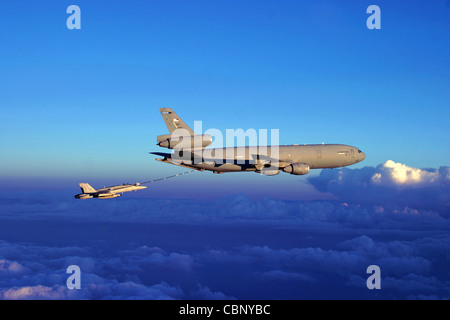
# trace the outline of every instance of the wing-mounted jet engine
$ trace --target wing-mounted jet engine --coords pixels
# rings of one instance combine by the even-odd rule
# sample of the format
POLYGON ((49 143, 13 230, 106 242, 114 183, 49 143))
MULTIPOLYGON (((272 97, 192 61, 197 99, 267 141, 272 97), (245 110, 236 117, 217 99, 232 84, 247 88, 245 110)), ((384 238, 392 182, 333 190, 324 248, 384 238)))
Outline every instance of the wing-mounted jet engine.
POLYGON ((308 164, 304 163, 294 163, 292 164, 287 166, 283 168, 283 172, 295 175, 304 175, 308 174, 310 170, 310 166, 308 164))

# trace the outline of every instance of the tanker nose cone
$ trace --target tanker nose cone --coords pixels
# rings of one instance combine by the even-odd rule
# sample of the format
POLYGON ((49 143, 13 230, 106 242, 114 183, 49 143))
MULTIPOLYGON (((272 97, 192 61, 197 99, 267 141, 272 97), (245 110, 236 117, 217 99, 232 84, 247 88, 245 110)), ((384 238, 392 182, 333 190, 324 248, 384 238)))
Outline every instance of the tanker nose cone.
POLYGON ((364 152, 360 152, 359 155, 359 161, 362 161, 366 159, 366 156, 364 152))

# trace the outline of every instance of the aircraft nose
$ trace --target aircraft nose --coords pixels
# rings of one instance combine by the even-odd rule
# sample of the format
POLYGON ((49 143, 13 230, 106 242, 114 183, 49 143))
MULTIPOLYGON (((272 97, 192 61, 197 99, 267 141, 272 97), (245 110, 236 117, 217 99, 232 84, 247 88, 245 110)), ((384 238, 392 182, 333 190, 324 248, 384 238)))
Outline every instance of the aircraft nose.
POLYGON ((366 159, 366 157, 365 153, 361 152, 360 155, 360 161, 362 161, 366 159))

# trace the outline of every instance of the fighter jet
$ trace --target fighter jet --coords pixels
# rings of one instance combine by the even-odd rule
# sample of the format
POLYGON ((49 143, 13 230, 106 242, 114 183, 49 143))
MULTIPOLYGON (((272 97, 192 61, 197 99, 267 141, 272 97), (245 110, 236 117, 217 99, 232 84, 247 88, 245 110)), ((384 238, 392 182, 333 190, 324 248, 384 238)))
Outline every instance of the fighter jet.
POLYGON ((75 199, 92 199, 90 198, 107 199, 119 197, 125 192, 135 191, 147 188, 146 186, 143 186, 138 183, 134 184, 126 184, 114 186, 107 187, 100 189, 96 190, 87 183, 80 183, 79 185, 81 189, 82 193, 75 195, 75 199))
POLYGON ((360 149, 349 145, 337 144, 290 145, 276 146, 219 148, 211 149, 205 148, 212 144, 212 136, 205 134, 195 134, 171 108, 159 108, 170 134, 162 135, 157 137, 157 145, 164 148, 173 149, 173 153, 152 152, 150 153, 162 157, 155 159, 162 162, 202 171, 211 171, 215 173, 238 172, 248 171, 268 175, 278 175, 281 171, 294 175, 304 175, 309 173, 311 169, 337 168, 355 164, 364 160, 366 156, 360 149))

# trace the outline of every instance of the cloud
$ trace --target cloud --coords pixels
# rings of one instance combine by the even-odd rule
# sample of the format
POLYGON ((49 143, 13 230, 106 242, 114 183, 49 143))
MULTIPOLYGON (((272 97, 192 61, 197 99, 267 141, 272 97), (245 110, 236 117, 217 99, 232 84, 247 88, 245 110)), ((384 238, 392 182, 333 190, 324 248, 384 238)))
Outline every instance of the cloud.
POLYGON ((212 200, 150 199, 125 197, 108 201, 76 201, 70 192, 63 191, 30 193, 23 197, 12 194, 0 194, 0 258, 0 299, 234 299, 373 298, 375 294, 366 288, 366 268, 374 263, 382 269, 382 291, 376 293, 376 297, 393 298, 449 298, 450 276, 448 269, 450 238, 450 221, 443 213, 448 185, 448 167, 443 167, 438 170, 410 168, 400 164, 388 162, 375 168, 324 170, 320 176, 310 179, 315 186, 333 193, 340 200, 302 201, 277 200, 266 197, 255 200, 240 194, 212 200), (67 265, 79 265, 82 271, 82 290, 68 290, 65 285, 67 265))
POLYGON ((263 198, 259 200, 253 200, 244 195, 235 195, 216 200, 207 201, 193 200, 166 200, 122 198, 105 201, 81 201, 73 199, 67 200, 54 194, 36 195, 40 202, 33 201, 34 195, 30 195, 27 199, 14 202, 2 200, 0 194, 0 218, 4 220, 41 221, 51 220, 69 223, 95 222, 130 223, 144 224, 149 223, 174 223, 194 225, 212 224, 217 225, 231 225, 253 223, 282 226, 339 227, 376 227, 391 228, 406 224, 412 228, 417 228, 417 221, 436 224, 447 224, 437 213, 431 210, 434 206, 430 204, 427 208, 413 208, 413 202, 407 200, 412 196, 408 193, 404 198, 394 191, 385 192, 383 187, 365 187, 357 176, 362 174, 359 170, 344 173, 341 185, 335 185, 332 178, 326 180, 321 174, 317 184, 324 183, 329 187, 342 195, 343 201, 292 201, 263 198), (355 186, 345 179, 353 179, 355 186), (393 197, 391 202, 388 197, 393 197))
MULTIPOLYGON (((436 273, 439 265, 447 262, 447 256, 443 253, 449 248, 450 240, 447 235, 439 245, 434 237, 426 237, 411 241, 379 241, 367 236, 360 236, 339 243, 333 248, 327 249, 319 247, 303 247, 287 249, 278 249, 265 246, 246 246, 233 251, 223 252, 218 256, 227 257, 220 262, 244 271, 247 265, 253 266, 255 281, 264 281, 275 282, 281 286, 284 281, 292 285, 296 282, 301 282, 303 286, 312 285, 316 288, 338 288, 343 292, 364 292, 369 295, 366 285, 367 276, 366 270, 369 265, 378 265, 381 270, 383 291, 378 292, 381 296, 399 298, 427 296, 446 298, 450 297, 450 281, 448 272, 436 273), (430 242, 434 243, 433 253, 428 252, 430 242)), ((215 251, 209 256, 203 258, 216 260, 219 252, 215 251)))
POLYGON ((65 297, 64 290, 60 285, 54 288, 47 287, 40 285, 36 286, 28 286, 17 288, 6 289, 0 290, 0 298, 7 300, 25 300, 30 299, 28 300, 53 299, 61 299, 65 297))
POLYGON ((280 270, 270 270, 272 271, 263 272, 261 275, 262 278, 266 280, 280 281, 298 281, 314 283, 314 279, 311 277, 300 273, 292 272, 287 272, 280 270))
MULTIPOLYGON (((448 271, 449 225, 443 217, 433 216, 429 219, 425 216, 412 214, 413 221, 400 216, 395 225, 391 216, 384 212, 386 227, 383 223, 368 225, 353 221, 359 213, 372 224, 378 213, 353 205, 325 202, 313 208, 320 214, 314 221, 311 211, 301 220, 303 224, 284 226, 269 224, 222 225, 218 228, 209 224, 190 226, 160 225, 137 228, 133 224, 117 223, 115 229, 99 222, 95 238, 103 239, 98 242, 87 239, 84 245, 82 241, 90 232, 92 222, 85 222, 79 225, 66 224, 65 230, 75 228, 89 231, 67 240, 68 246, 56 245, 64 239, 52 239, 48 245, 0 241, 0 299, 235 299, 272 299, 372 297, 365 286, 367 265, 378 264, 382 271, 382 290, 377 297, 394 298, 445 298, 450 296, 450 275, 448 271), (82 290, 68 290, 64 284, 67 278, 66 267, 72 264, 80 265, 82 273, 82 290), (164 243, 166 247, 184 248, 176 250, 169 250, 156 246, 155 242, 164 243), (155 235, 153 231, 160 228, 165 237, 155 235), (411 228, 418 223, 422 229, 411 228), (338 218, 350 212, 344 220, 338 218), (116 230, 123 230, 119 238, 116 230)), ((283 210, 292 210, 301 216, 305 209, 297 203, 292 207, 286 205, 283 210)), ((57 224, 45 232, 53 233, 62 226, 57 224)))
POLYGON ((25 272, 25 268, 20 264, 14 261, 4 260, 6 259, 0 259, 0 275, 6 275, 11 276, 15 274, 21 274, 25 272))
POLYGON ((221 292, 215 291, 214 292, 209 288, 199 284, 197 290, 192 291, 189 295, 190 299, 199 300, 237 300, 233 297, 231 297, 226 295, 221 292))
POLYGON ((378 167, 378 172, 374 173, 370 180, 375 184, 391 185, 416 187, 421 186, 445 186, 450 184, 450 168, 446 167, 442 167, 438 170, 429 170, 414 168, 400 163, 396 163, 391 160, 389 160, 378 167))
POLYGON ((184 297, 184 293, 180 288, 172 287, 165 283, 158 284, 151 286, 147 286, 129 281, 127 282, 120 282, 114 280, 107 282, 105 281, 99 284, 89 284, 80 290, 70 290, 66 287, 61 285, 47 286, 40 285, 32 286, 16 287, 8 289, 0 289, 0 298, 6 300, 62 300, 75 299, 79 300, 84 299, 99 299, 112 300, 110 299, 121 300, 126 299, 130 300, 135 299, 158 300, 171 300, 184 297))
POLYGON ((141 246, 131 249, 114 251, 115 257, 111 258, 109 251, 100 251, 90 248, 46 246, 31 245, 24 243, 11 243, 4 241, 0 241, 0 299, 14 300, 31 299, 142 299, 160 300, 185 299, 234 299, 219 291, 214 291, 202 284, 182 280, 194 275, 194 265, 192 256, 174 252, 170 253, 156 247, 141 246), (73 263, 81 268, 81 290, 70 290, 65 286, 68 275, 65 268, 73 263), (166 279, 170 282, 178 282, 177 286, 161 280, 166 279))
POLYGON ((398 207, 407 207, 419 209, 435 210, 446 217, 450 216, 450 167, 442 167, 435 169, 422 169, 414 168, 390 160, 375 167, 365 167, 361 169, 353 169, 345 168, 337 170, 323 170, 317 177, 309 177, 308 181, 320 191, 331 193, 343 201, 368 205, 376 205, 398 207))

